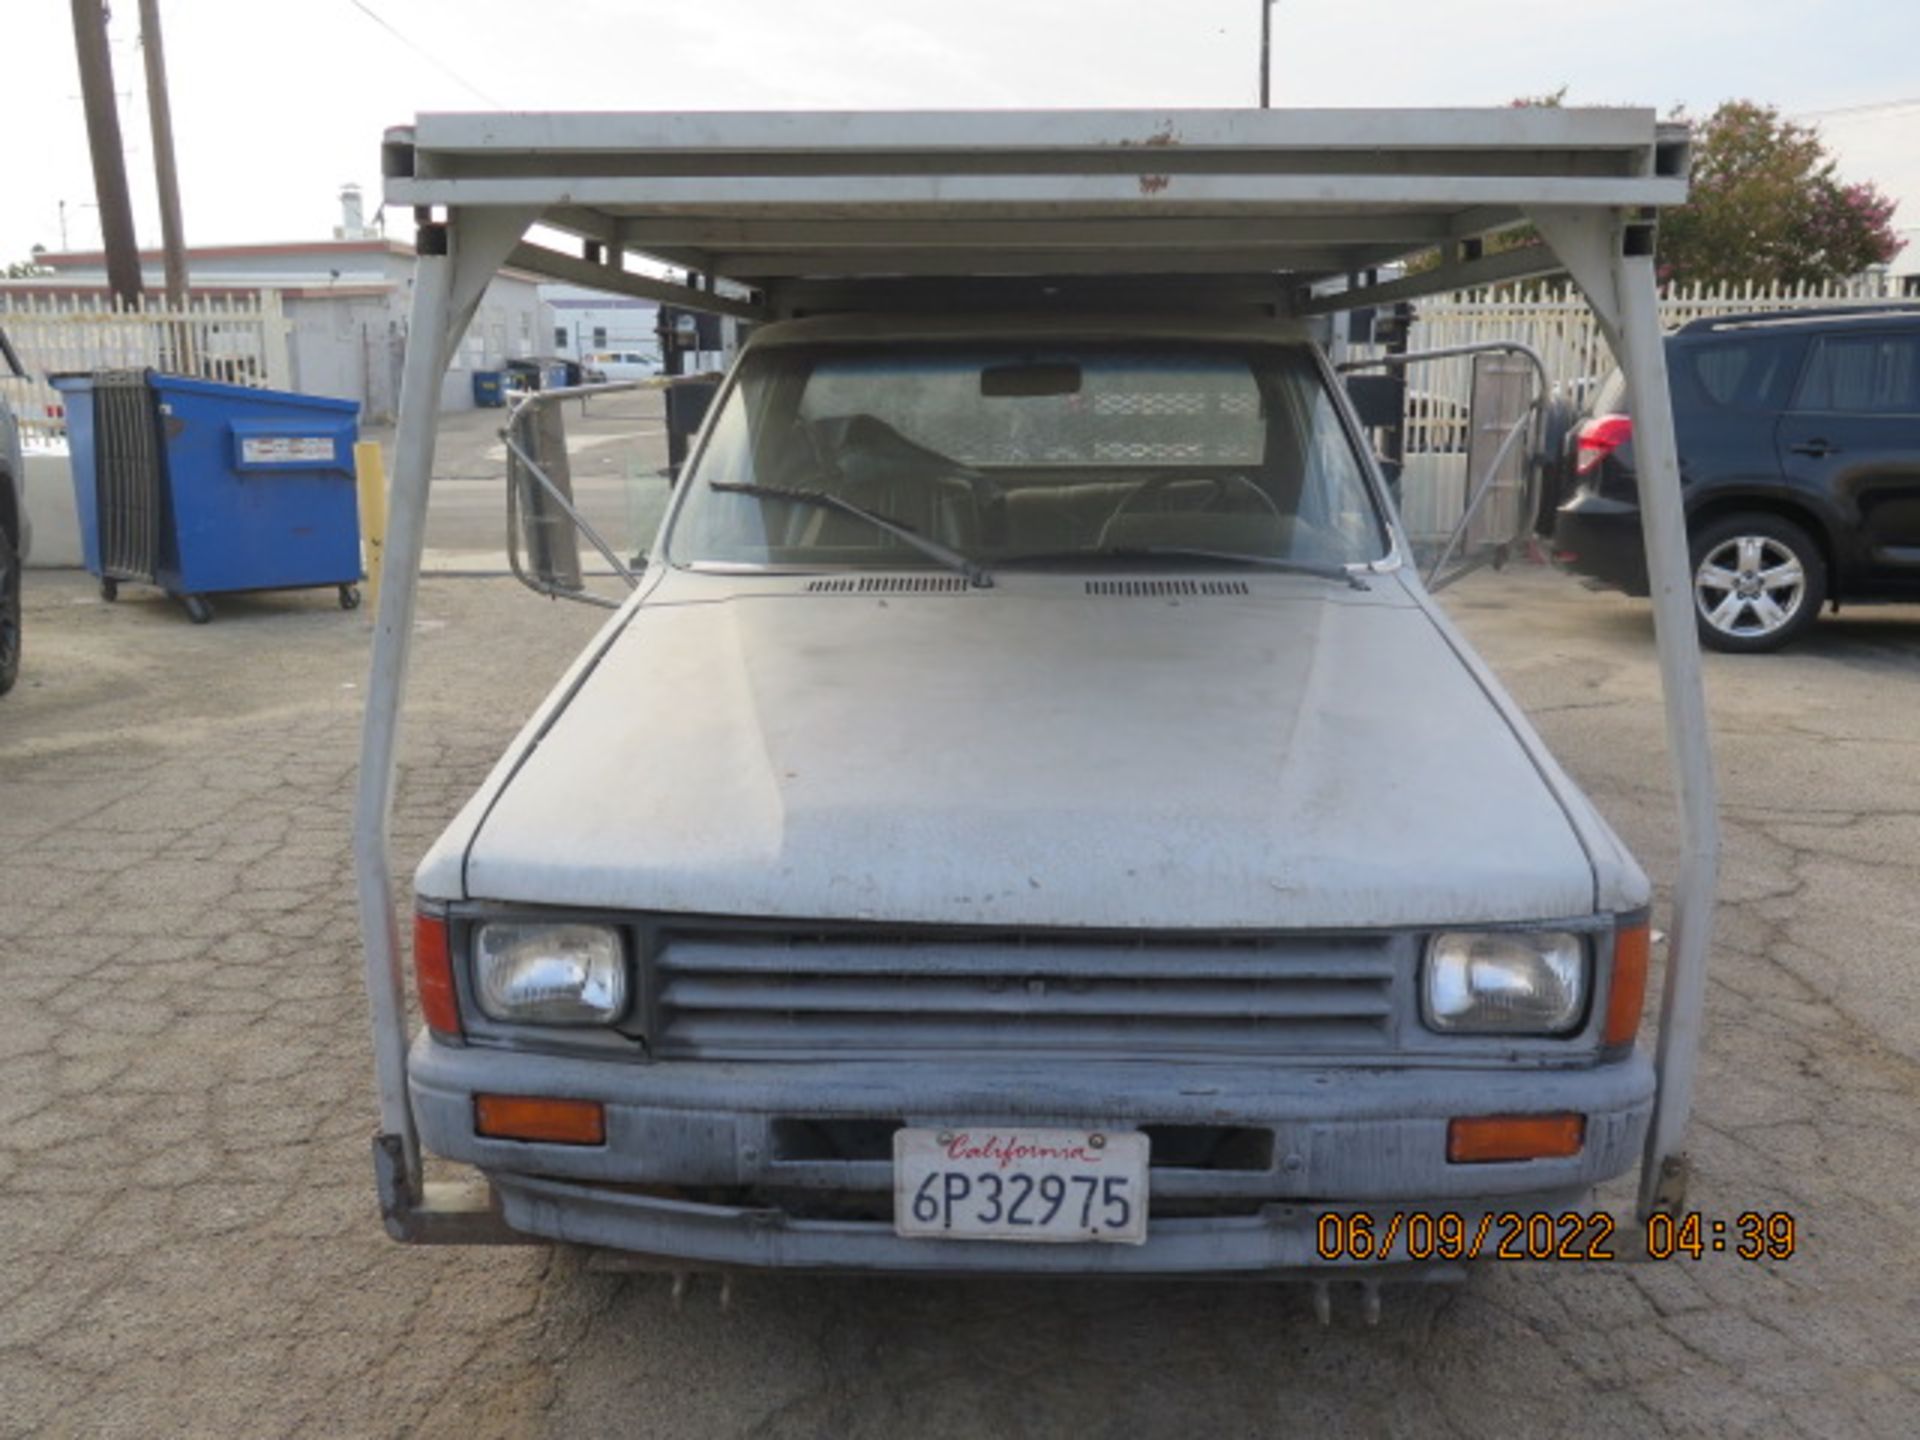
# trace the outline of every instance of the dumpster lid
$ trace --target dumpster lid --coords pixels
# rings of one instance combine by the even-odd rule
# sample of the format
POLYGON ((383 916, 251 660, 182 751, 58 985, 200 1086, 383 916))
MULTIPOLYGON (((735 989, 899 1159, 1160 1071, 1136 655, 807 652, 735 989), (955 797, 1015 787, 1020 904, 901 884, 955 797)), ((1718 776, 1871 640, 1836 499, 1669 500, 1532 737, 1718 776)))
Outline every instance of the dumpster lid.
POLYGON ((149 370, 148 380, 158 394, 174 393, 194 395, 212 399, 229 399, 255 405, 270 404, 348 415, 357 415, 360 407, 359 401, 215 381, 154 370, 149 370))
POLYGON ((147 386, 159 394, 187 394, 213 399, 232 399, 256 405, 265 403, 356 416, 361 408, 358 401, 221 382, 147 368, 132 370, 65 371, 48 374, 47 381, 56 391, 84 393, 101 384, 147 386))

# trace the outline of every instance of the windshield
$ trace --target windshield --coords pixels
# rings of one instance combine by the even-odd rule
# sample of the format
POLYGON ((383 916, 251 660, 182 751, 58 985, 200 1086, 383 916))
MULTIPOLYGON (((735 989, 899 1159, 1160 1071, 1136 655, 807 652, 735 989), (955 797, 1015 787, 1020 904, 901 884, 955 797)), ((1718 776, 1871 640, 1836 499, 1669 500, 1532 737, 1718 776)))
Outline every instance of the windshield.
POLYGON ((975 561, 991 565, 1085 561, 1177 549, 1333 566, 1381 559, 1388 543, 1356 453, 1310 352, 1303 347, 1134 343, 903 345, 770 346, 745 355, 692 474, 666 547, 673 564, 817 568, 920 567, 936 562, 901 538, 847 510, 772 493, 781 490, 827 493, 975 561))

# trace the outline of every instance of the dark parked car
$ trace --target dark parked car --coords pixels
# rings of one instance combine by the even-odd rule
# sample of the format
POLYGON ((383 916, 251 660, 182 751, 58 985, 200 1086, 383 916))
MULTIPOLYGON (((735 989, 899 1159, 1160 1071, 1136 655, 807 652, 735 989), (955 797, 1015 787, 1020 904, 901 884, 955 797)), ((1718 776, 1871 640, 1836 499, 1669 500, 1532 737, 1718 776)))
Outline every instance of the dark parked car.
MULTIPOLYGON (((24 502, 25 471, 18 425, 5 396, 0 393, 0 696, 10 691, 17 679, 21 655, 21 592, 22 570, 30 547, 31 533, 24 502)), ((0 376, 24 378, 25 373, 4 333, 0 331, 0 376)))
MULTIPOLYGON (((1691 323, 1667 339, 1667 357, 1692 560, 1693 587, 1703 643, 1721 650, 1751 653, 1783 646, 1815 621, 1822 604, 1920 600, 1920 304, 1716 317, 1691 323)), ((1637 502, 1631 419, 1624 413, 1622 380, 1617 371, 1596 390, 1585 417, 1569 431, 1551 503, 1542 507, 1558 563, 1605 585, 1643 596, 1648 591, 1637 502)))

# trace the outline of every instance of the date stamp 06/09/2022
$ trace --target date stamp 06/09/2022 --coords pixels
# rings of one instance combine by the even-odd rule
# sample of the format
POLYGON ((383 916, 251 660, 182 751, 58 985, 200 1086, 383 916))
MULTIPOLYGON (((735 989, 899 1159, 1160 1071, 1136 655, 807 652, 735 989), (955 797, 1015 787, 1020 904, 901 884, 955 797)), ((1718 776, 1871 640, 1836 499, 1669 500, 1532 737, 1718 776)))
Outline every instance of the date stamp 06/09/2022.
POLYGON ((1626 1234, 1616 1216, 1604 1211, 1507 1211, 1470 1215, 1447 1210, 1377 1212, 1358 1210, 1321 1213, 1316 1223, 1316 1248, 1321 1259, 1331 1261, 1505 1260, 1599 1262, 1648 1259, 1697 1261, 1716 1254, 1752 1262, 1790 1260, 1799 1245, 1799 1226, 1791 1212, 1744 1211, 1727 1220, 1692 1212, 1648 1215, 1638 1235, 1626 1234))

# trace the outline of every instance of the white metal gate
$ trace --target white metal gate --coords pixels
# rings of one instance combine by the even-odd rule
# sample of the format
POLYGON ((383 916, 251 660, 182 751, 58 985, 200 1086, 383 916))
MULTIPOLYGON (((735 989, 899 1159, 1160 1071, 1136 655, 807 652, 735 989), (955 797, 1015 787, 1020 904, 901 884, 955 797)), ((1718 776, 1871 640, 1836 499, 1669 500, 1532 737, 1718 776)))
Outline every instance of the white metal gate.
POLYGON ((155 369, 241 385, 285 389, 290 383, 287 323, 278 291, 190 298, 182 308, 172 309, 157 301, 130 308, 103 294, 55 295, 0 289, 0 321, 30 375, 24 379, 0 377, 0 385, 29 438, 52 439, 65 435, 63 400, 45 381, 49 374, 84 371, 155 369))

